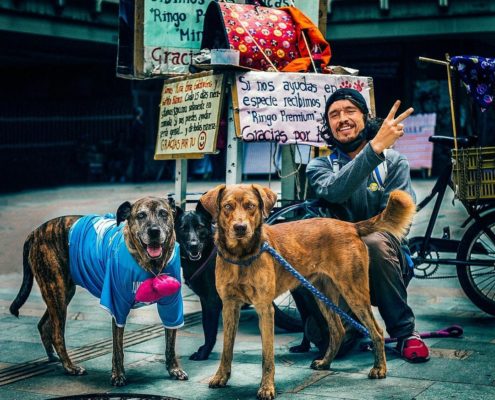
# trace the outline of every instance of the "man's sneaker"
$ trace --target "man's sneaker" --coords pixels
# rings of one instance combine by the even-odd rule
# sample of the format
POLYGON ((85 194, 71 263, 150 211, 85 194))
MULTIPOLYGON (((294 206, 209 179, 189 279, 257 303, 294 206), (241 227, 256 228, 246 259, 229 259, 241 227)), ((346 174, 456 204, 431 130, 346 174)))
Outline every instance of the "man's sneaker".
POLYGON ((399 340, 397 345, 397 349, 405 360, 414 363, 420 363, 428 361, 430 359, 429 354, 429 350, 427 346, 420 336, 418 332, 414 332, 409 336, 407 336, 399 340))

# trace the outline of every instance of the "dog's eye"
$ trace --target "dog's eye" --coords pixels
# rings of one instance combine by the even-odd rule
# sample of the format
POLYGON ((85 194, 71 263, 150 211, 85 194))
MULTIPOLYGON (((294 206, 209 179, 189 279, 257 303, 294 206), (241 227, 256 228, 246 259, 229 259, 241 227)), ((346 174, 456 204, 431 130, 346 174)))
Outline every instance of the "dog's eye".
POLYGON ((158 213, 159 217, 164 218, 166 218, 168 214, 167 213, 165 210, 160 210, 158 213))
POLYGON ((255 209, 256 206, 252 203, 248 203, 246 206, 247 211, 248 210, 252 210, 255 209))
POLYGON ((224 207, 225 210, 228 211, 232 211, 233 209, 233 207, 229 204, 225 204, 224 207))
POLYGON ((148 215, 144 212, 139 212, 136 217, 137 217, 137 219, 141 220, 146 218, 147 216, 148 215))

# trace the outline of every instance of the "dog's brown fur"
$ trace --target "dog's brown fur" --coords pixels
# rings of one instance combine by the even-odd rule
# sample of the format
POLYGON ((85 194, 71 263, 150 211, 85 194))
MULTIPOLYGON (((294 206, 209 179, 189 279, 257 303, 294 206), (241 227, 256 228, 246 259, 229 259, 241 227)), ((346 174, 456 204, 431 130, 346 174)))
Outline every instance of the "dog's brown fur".
MULTIPOLYGON (((36 229, 29 235, 24 244, 24 275, 22 285, 16 298, 10 307, 10 312, 18 317, 20 308, 25 302, 31 292, 34 274, 47 308, 38 324, 38 328, 44 348, 50 361, 55 361, 54 347, 66 372, 71 375, 81 375, 85 373, 84 368, 76 365, 71 361, 66 350, 64 334, 68 305, 75 292, 75 285, 70 275, 68 235, 71 227, 81 216, 65 216, 50 220, 36 229)), ((117 212, 117 223, 127 220, 124 230, 124 236, 128 250, 143 269, 157 274, 163 269, 173 250, 175 241, 174 224, 174 207, 171 207, 166 199, 147 197, 138 200, 132 205, 128 202, 122 203, 117 212), (145 243, 162 247, 161 257, 153 258, 148 256, 145 243)), ((112 374, 111 381, 113 386, 122 386, 127 383, 123 364, 124 357, 123 346, 124 327, 118 327, 112 318, 113 345, 112 374)), ((165 329, 166 337, 166 367, 172 377, 182 380, 187 379, 187 375, 180 367, 175 352, 176 329, 165 329)))
MULTIPOLYGON (((357 317, 369 329, 375 352, 374 365, 369 374, 369 378, 384 378, 386 374, 386 363, 382 330, 374 318, 371 310, 369 290, 368 265, 369 261, 367 249, 361 237, 380 230, 387 231, 401 238, 411 223, 415 210, 415 206, 410 196, 401 190, 392 192, 386 209, 378 216, 355 224, 327 218, 318 218, 268 226, 263 223, 263 216, 268 214, 276 201, 276 195, 268 188, 257 185, 221 185, 202 196, 201 202, 217 221, 216 243, 219 253, 216 262, 216 286, 223 303, 224 343, 220 366, 209 383, 209 387, 224 387, 230 377, 234 341, 237 330, 240 306, 245 303, 253 304, 258 314, 262 341, 262 379, 258 394, 259 399, 271 399, 275 398, 274 373, 274 315, 272 301, 279 295, 298 286, 299 282, 265 251, 248 266, 241 266, 230 263, 246 260, 258 254, 262 243, 266 241, 296 269, 336 304, 340 295, 345 299, 357 317)), ((323 303, 318 302, 331 332, 330 345, 322 359, 313 361, 311 367, 315 369, 328 369, 343 339, 344 329, 339 317, 329 311, 323 303)))

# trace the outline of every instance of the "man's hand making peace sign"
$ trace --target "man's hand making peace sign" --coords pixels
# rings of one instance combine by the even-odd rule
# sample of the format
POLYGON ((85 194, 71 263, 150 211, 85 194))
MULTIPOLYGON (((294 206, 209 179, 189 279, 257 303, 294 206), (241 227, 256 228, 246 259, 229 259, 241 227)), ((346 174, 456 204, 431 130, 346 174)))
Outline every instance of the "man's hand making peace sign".
POLYGON ((370 144, 375 153, 380 154, 386 149, 394 145, 397 140, 404 135, 404 124, 401 123, 414 112, 414 108, 409 108, 398 116, 394 117, 402 101, 397 100, 392 107, 388 115, 383 122, 381 127, 374 138, 370 142, 370 144))

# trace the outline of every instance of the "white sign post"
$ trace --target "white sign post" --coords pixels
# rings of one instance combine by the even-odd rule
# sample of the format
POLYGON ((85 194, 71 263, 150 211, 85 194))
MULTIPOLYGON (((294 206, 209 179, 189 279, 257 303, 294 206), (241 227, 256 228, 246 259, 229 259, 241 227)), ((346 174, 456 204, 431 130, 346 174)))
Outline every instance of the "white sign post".
POLYGON ((226 164, 226 184, 237 184, 241 182, 242 168, 242 152, 243 148, 241 139, 237 137, 234 122, 234 112, 232 102, 232 75, 230 75, 228 79, 228 95, 226 100, 228 101, 228 122, 226 164))

